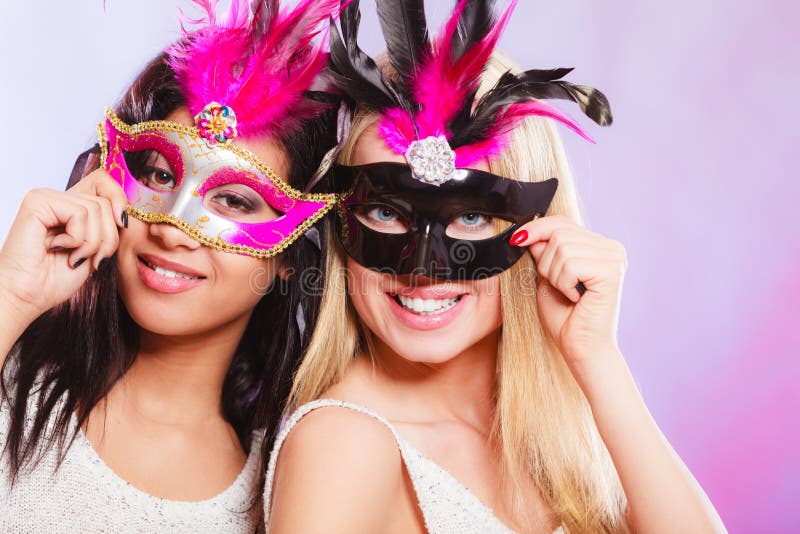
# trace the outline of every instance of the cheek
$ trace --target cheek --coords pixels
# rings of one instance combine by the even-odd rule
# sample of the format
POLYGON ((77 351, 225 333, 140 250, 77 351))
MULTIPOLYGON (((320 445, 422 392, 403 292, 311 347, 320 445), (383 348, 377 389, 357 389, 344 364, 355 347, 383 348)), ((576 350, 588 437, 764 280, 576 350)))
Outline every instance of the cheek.
POLYGON ((278 269, 277 259, 261 260, 250 257, 223 252, 214 251, 212 261, 214 273, 214 300, 231 303, 234 307, 246 309, 254 307, 264 294, 268 292, 274 283, 278 269))
POLYGON ((390 276, 373 271, 362 266, 353 260, 348 258, 347 267, 348 294, 358 314, 367 321, 376 315, 376 311, 384 304, 383 300, 386 298, 384 292, 384 278, 390 276))
POLYGON ((478 315, 478 324, 486 325, 486 330, 491 331, 500 327, 502 323, 502 308, 501 285, 499 275, 494 277, 474 282, 475 293, 477 297, 476 301, 475 314, 478 315))
POLYGON ((142 244, 148 241, 148 224, 141 221, 129 215, 129 223, 128 228, 121 230, 119 234, 119 245, 116 253, 117 257, 119 282, 122 286, 133 284, 136 280, 138 284, 137 263, 137 259, 133 252, 136 249, 140 249, 142 244))
POLYGON ((119 250, 126 250, 131 248, 135 244, 147 239, 148 224, 143 222, 136 218, 129 215, 128 219, 129 223, 127 228, 120 230, 119 235, 119 250))

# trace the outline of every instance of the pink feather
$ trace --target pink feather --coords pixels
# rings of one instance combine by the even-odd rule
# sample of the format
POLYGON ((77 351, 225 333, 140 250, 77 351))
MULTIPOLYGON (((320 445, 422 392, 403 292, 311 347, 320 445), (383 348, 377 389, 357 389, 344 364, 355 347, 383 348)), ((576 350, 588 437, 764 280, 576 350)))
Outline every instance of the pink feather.
POLYGON ((432 43, 431 52, 414 80, 413 91, 415 99, 420 105, 420 111, 415 117, 419 130, 420 137, 445 134, 447 125, 459 111, 470 94, 476 90, 480 83, 480 77, 505 28, 518 0, 512 0, 498 19, 482 40, 467 51, 454 62, 451 56, 451 43, 455 35, 460 17, 468 0, 460 0, 440 35, 432 43))
POLYGON ((191 114, 196 114, 212 101, 231 107, 237 115, 239 133, 244 137, 265 133, 272 135, 291 130, 302 120, 318 114, 322 106, 305 98, 304 92, 309 90, 327 62, 327 39, 331 17, 336 18, 349 1, 341 5, 339 0, 302 0, 292 9, 279 9, 277 1, 271 0, 266 7, 261 0, 252 2, 248 0, 232 0, 226 16, 217 17, 218 0, 192 0, 203 14, 197 19, 182 18, 184 38, 168 49, 169 61, 183 90, 191 114), (190 32, 186 26, 201 26, 190 32))
MULTIPOLYGON (((442 135, 451 136, 446 127, 463 108, 465 102, 479 87, 481 75, 510 19, 518 0, 511 0, 508 5, 482 39, 454 61, 451 52, 451 44, 458 29, 459 20, 468 0, 459 0, 454 11, 433 43, 412 83, 412 94, 420 109, 412 118, 404 109, 396 108, 385 110, 378 129, 388 146, 397 153, 404 155, 413 139, 442 135)), ((536 100, 511 105, 496 114, 494 122, 485 139, 470 145, 456 148, 456 166, 463 169, 484 159, 497 157, 508 147, 511 133, 521 120, 531 116, 540 116, 558 121, 588 141, 594 143, 593 139, 571 117, 555 108, 536 100)))
POLYGON ((401 108, 391 108, 384 111, 379 126, 379 132, 387 145, 395 152, 399 154, 405 154, 410 144, 416 137, 414 125, 407 111, 401 108))

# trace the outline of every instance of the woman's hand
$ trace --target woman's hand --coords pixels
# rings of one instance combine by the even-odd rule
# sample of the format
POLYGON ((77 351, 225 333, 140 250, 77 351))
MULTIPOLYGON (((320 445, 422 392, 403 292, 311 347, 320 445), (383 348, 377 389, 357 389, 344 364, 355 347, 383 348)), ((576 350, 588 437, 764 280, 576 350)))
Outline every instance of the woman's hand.
POLYGON ((563 216, 548 216, 527 223, 511 237, 511 244, 528 247, 537 267, 539 277, 537 300, 544 327, 557 344, 573 373, 579 379, 599 358, 609 354, 618 354, 617 329, 622 283, 627 264, 625 248, 618 242, 592 232, 563 216), (580 281, 586 289, 583 295, 577 288, 580 281))
POLYGON ((512 238, 512 244, 529 247, 540 276, 537 299, 544 327, 556 342, 591 407, 593 417, 618 473, 628 502, 627 524, 632 532, 726 532, 724 525, 700 486, 667 441, 651 417, 617 345, 617 326, 623 277, 627 266, 625 250, 620 243, 589 231, 563 216, 548 216, 524 225, 512 238), (580 281, 586 289, 583 295, 576 287, 580 281))
POLYGON ((95 170, 66 192, 47 189, 36 189, 29 192, 23 200, 0 252, 0 305, 13 308, 7 313, 13 313, 29 323, 39 315, 73 296, 104 258, 112 256, 118 247, 119 233, 117 226, 127 226, 127 201, 124 191, 104 170, 95 170))

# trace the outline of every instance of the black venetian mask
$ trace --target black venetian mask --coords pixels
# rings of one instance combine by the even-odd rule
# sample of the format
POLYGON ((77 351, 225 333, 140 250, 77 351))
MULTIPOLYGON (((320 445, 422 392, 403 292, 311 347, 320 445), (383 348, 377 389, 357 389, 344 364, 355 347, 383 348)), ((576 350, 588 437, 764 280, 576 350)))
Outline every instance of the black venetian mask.
POLYGON ((367 268, 396 275, 422 275, 433 279, 458 280, 473 280, 494 276, 510 268, 528 250, 509 244, 509 238, 521 225, 545 214, 556 192, 558 180, 554 178, 541 182, 523 182, 472 169, 457 169, 452 179, 438 186, 425 183, 414 178, 409 165, 383 162, 351 167, 335 165, 330 174, 333 191, 347 194, 345 200, 337 206, 336 229, 344 248, 353 259, 367 268))

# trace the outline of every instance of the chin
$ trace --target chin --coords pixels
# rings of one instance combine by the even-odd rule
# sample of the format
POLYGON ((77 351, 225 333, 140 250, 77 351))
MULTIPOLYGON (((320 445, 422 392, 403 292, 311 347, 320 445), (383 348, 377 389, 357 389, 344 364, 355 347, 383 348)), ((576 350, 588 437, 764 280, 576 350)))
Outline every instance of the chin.
POLYGON ((410 362, 430 364, 444 364, 456 358, 474 345, 462 342, 469 337, 465 335, 453 335, 455 334, 437 336, 430 332, 416 335, 412 334, 380 336, 372 332, 395 353, 403 359, 410 362), (463 340, 457 343, 453 340, 463 340))
POLYGON ((203 299, 198 299, 196 294, 193 298, 184 298, 188 295, 167 295, 151 294, 146 290, 130 287, 124 280, 120 280, 119 289, 120 298, 132 320, 142 329, 155 334, 170 336, 176 336, 189 335, 211 329, 215 325, 207 325, 204 321, 209 315, 197 316, 198 312, 215 308, 203 304, 203 299))
POLYGON ((156 334, 167 336, 176 336, 189 335, 203 330, 197 319, 191 316, 192 309, 181 306, 171 306, 160 303, 148 302, 149 299, 136 298, 130 299, 123 297, 123 303, 132 319, 141 329, 156 334))

